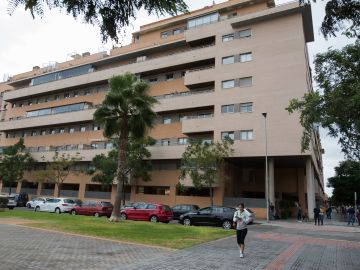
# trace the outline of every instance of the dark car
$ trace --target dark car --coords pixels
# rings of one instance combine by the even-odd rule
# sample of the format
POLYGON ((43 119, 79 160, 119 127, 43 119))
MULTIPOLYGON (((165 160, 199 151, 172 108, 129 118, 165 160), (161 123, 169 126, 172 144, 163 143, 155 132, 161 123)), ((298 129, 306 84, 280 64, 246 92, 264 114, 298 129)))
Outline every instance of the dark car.
POLYGON ((86 201, 76 205, 69 211, 70 214, 75 215, 89 215, 98 217, 105 216, 110 217, 113 209, 113 205, 109 202, 99 201, 86 201))
POLYGON ((233 221, 233 216, 236 210, 236 209, 231 207, 215 206, 206 207, 189 213, 184 214, 180 216, 180 223, 187 226, 194 225, 219 226, 225 229, 231 229, 233 221))
POLYGON ((127 219, 132 220, 139 220, 155 222, 162 222, 167 223, 172 220, 173 214, 173 213, 170 207, 166 205, 160 204, 154 204, 150 203, 146 204, 143 203, 136 205, 133 207, 126 208, 121 210, 120 215, 120 216, 123 220, 127 219))
POLYGON ((15 200, 18 207, 22 207, 26 206, 26 205, 29 200, 28 194, 24 193, 19 193, 21 194, 16 194, 15 196, 15 200))
POLYGON ((199 210, 199 206, 198 205, 184 204, 180 204, 182 205, 177 205, 172 208, 173 214, 173 219, 178 220, 180 219, 180 216, 189 212, 191 212, 199 210))

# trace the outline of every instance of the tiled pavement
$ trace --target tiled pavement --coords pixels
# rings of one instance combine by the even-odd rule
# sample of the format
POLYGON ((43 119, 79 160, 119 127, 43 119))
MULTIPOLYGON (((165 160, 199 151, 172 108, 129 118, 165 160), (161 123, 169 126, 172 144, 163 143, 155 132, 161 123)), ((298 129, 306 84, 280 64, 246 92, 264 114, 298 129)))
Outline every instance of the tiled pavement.
POLYGON ((78 236, 67 235, 17 226, 5 225, 0 225, 0 269, 35 269, 40 270, 45 269, 60 270, 103 269, 122 270, 147 269, 151 270, 160 269, 225 269, 321 269, 360 269, 360 229, 353 227, 342 227, 337 229, 330 226, 316 227, 311 224, 299 224, 292 222, 283 222, 274 226, 255 225, 250 227, 246 243, 245 259, 238 258, 238 249, 235 242, 235 237, 231 237, 192 247, 192 248, 176 251, 138 245, 127 244, 78 236))

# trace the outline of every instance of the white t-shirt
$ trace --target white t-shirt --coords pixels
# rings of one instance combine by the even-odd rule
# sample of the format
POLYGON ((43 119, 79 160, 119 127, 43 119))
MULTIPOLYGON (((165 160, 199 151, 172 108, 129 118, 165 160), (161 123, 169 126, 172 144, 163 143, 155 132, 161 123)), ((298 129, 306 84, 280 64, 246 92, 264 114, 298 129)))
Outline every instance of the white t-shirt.
POLYGON ((240 210, 237 210, 234 214, 233 221, 237 223, 236 228, 237 230, 241 230, 247 228, 247 224, 249 223, 250 214, 249 213, 245 208, 241 213, 240 210))

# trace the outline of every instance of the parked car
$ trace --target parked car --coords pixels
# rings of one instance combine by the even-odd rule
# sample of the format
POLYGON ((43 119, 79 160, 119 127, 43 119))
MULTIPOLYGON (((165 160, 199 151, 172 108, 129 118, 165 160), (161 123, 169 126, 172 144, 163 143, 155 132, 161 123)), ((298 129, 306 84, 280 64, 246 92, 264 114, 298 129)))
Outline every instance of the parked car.
POLYGON ((133 207, 122 209, 120 213, 120 217, 125 220, 125 219, 134 220, 139 220, 155 222, 161 222, 168 223, 171 219, 172 221, 173 213, 171 209, 168 205, 159 204, 145 203, 140 203, 142 204, 138 204, 133 207))
POLYGON ((128 208, 134 208, 141 204, 148 204, 144 202, 129 202, 127 203, 121 207, 121 210, 128 208))
POLYGON ((5 197, 8 199, 7 208, 11 210, 15 208, 17 205, 15 198, 15 195, 6 195, 5 197))
POLYGON ((189 213, 184 214, 180 216, 180 223, 186 226, 195 225, 217 226, 221 226, 225 229, 231 229, 233 221, 233 216, 236 210, 236 209, 231 207, 215 206, 206 207, 189 213))
POLYGON ((48 201, 38 203, 35 207, 35 211, 54 212, 59 214, 63 212, 68 212, 73 208, 75 204, 74 200, 67 198, 54 198, 50 199, 46 200, 48 201))
POLYGON ((110 217, 113 209, 113 205, 109 202, 101 201, 86 201, 79 204, 75 204, 69 212, 69 213, 73 215, 89 215, 98 217, 105 216, 110 217))
POLYGON ((26 202, 27 203, 29 199, 28 194, 24 193, 19 193, 21 194, 15 194, 15 200, 17 204, 18 207, 22 207, 26 206, 26 202))
POLYGON ((186 204, 180 204, 182 205, 177 205, 172 208, 173 214, 173 219, 175 220, 179 220, 181 215, 186 214, 186 213, 195 211, 199 210, 199 206, 198 205, 186 204))
POLYGON ((26 203, 26 207, 31 208, 35 208, 35 206, 42 202, 44 202, 50 198, 40 197, 36 197, 38 198, 34 198, 26 203))

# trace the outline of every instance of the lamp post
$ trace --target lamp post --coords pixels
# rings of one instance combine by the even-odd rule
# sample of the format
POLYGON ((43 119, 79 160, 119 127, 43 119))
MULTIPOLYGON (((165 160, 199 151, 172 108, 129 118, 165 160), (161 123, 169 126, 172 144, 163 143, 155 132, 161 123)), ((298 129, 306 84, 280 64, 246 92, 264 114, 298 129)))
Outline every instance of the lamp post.
POLYGON ((269 222, 269 187, 268 168, 268 162, 267 143, 267 114, 266 112, 262 113, 262 114, 264 118, 265 136, 265 190, 266 208, 266 214, 267 222, 269 222))

